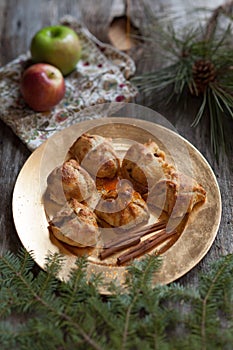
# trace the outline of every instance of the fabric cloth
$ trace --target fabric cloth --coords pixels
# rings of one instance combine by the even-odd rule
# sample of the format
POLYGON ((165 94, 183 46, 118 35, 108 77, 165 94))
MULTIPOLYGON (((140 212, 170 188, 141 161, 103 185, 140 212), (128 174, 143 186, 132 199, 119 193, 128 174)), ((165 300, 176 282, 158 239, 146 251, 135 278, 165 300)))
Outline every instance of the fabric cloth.
POLYGON ((69 16, 62 19, 60 23, 69 26, 75 30, 79 36, 82 47, 82 56, 74 71, 65 78, 66 88, 65 98, 50 112, 36 112, 30 109, 24 101, 20 93, 19 86, 20 79, 23 71, 30 63, 30 52, 23 54, 0 69, 0 117, 31 150, 36 149, 39 145, 56 132, 83 120, 101 117, 99 113, 88 115, 84 108, 110 102, 129 102, 137 95, 137 90, 127 79, 135 73, 135 65, 132 59, 127 55, 119 51, 110 45, 102 43, 93 36, 86 28, 81 25, 73 18, 69 16))

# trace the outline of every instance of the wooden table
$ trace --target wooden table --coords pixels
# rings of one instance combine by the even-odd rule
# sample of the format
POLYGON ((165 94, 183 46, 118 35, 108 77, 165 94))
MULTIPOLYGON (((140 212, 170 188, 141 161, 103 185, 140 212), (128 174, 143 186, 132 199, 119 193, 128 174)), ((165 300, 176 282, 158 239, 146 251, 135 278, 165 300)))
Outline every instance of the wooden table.
MULTIPOLYGON (((20 1, 14 0, 0 0, 0 41, 1 45, 0 54, 0 64, 3 65, 15 58, 20 54, 27 51, 33 34, 43 26, 54 24, 65 14, 70 14, 82 21, 97 38, 105 42, 109 42, 108 29, 114 16, 123 14, 125 10, 123 1, 104 0, 98 1, 68 0, 64 1, 48 0, 24 0, 20 1)), ((217 178, 221 191, 223 206, 222 218, 219 231, 215 241, 205 258, 192 270, 179 280, 182 285, 197 285, 198 270, 207 271, 211 262, 226 254, 233 252, 233 232, 232 228, 233 188, 232 155, 218 166, 206 145, 206 141, 209 136, 207 131, 200 127, 195 129, 190 127, 193 116, 192 109, 181 113, 179 108, 168 110, 162 105, 157 105, 156 109, 174 124, 179 133, 192 143, 206 158, 212 167, 217 178)), ((9 249, 15 252, 22 246, 14 226, 11 206, 13 189, 18 173, 31 153, 27 148, 11 130, 7 125, 0 121, 0 181, 1 189, 0 212, 0 254, 4 253, 9 249)), ((130 1, 128 11, 132 22, 139 27, 143 24, 144 12, 140 8, 141 4, 139 0, 130 1)), ((140 46, 127 51, 135 61, 138 73, 149 70, 142 59, 144 52, 140 46)), ((151 101, 141 94, 135 102, 149 107, 151 101)), ((166 11, 166 6, 162 6, 162 1, 151 1, 151 4, 162 11, 166 11)), ((204 1, 208 5, 218 5, 222 1, 204 1)), ((156 63, 156 58, 150 65, 150 70, 156 63)), ((232 135, 233 124, 231 123, 229 129, 232 135)), ((172 1, 166 1, 167 6, 171 5, 172 1)))

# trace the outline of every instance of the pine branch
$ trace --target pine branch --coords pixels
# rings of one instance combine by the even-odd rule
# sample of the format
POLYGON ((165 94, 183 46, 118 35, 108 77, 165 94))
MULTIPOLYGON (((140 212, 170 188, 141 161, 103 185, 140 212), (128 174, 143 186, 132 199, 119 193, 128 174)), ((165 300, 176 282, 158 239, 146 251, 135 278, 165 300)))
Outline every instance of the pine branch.
POLYGON ((228 263, 228 259, 226 259, 226 262, 220 267, 211 283, 207 292, 205 296, 202 301, 202 315, 201 330, 202 346, 202 350, 206 350, 207 346, 207 333, 206 329, 207 325, 207 317, 208 307, 209 301, 211 297, 214 293, 216 289, 216 285, 219 281, 219 280, 222 276, 222 275, 226 268, 228 263))
POLYGON ((126 314, 124 327, 123 329, 122 342, 121 346, 122 350, 124 350, 126 348, 126 344, 129 331, 129 326, 130 318, 132 310, 133 307, 138 297, 138 294, 136 294, 131 302, 128 307, 126 314))
MULTIPOLYGON (((41 293, 41 289, 38 290, 38 285, 34 289, 35 283, 32 284, 32 280, 31 276, 23 269, 25 258, 21 267, 19 264, 19 259, 13 258, 12 262, 12 254, 9 254, 9 256, 1 257, 0 262, 0 268, 4 270, 7 277, 14 274, 15 278, 15 282, 20 289, 27 295, 31 297, 31 302, 24 305, 24 312, 30 307, 32 303, 44 307, 51 316, 51 318, 58 321, 60 325, 68 323, 70 327, 72 327, 77 330, 86 342, 94 349, 98 350, 102 350, 102 347, 97 344, 85 331, 80 324, 63 311, 62 307, 58 302, 54 300, 54 295, 51 295, 51 289, 49 294, 43 297, 43 288, 41 293)), ((55 255, 53 260, 50 257, 47 267, 47 274, 41 273, 46 281, 46 286, 50 281, 49 285, 53 287, 57 284, 56 275, 59 270, 58 268, 61 263, 59 256, 55 255), (55 271, 55 275, 51 274, 55 271)), ((28 256, 28 253, 24 254, 28 256)))
POLYGON ((59 256, 49 257, 47 271, 42 271, 34 277, 32 273, 33 261, 27 253, 20 252, 19 256, 9 253, 0 258, 0 312, 2 316, 0 323, 0 337, 1 349, 26 349, 35 347, 39 350, 45 347, 49 350, 63 350, 77 348, 82 350, 97 349, 123 349, 127 350, 142 348, 146 350, 158 349, 182 349, 195 350, 230 349, 233 341, 233 298, 232 294, 233 282, 233 254, 221 258, 212 266, 207 274, 201 275, 198 288, 194 290, 175 283, 165 286, 158 285, 154 286, 152 282, 162 262, 155 256, 148 255, 143 259, 132 264, 129 268, 124 293, 116 285, 112 290, 112 296, 101 296, 97 291, 103 282, 99 276, 87 280, 86 273, 87 261, 83 258, 77 260, 77 268, 72 270, 69 282, 59 282, 55 276, 63 264, 59 256), (16 313, 24 314, 24 321, 16 327, 11 323, 8 315, 16 313), (9 312, 4 311, 7 305, 9 312))
MULTIPOLYGON (((222 297, 223 291, 227 288, 232 288, 232 282, 229 278, 233 271, 233 255, 228 255, 213 265, 214 269, 207 275, 202 275, 200 282, 200 300, 199 304, 196 308, 196 315, 198 320, 200 320, 200 327, 196 327, 198 335, 200 328, 201 349, 205 350, 209 348, 208 343, 209 339, 208 334, 214 332, 221 325, 217 316, 217 312, 219 309, 219 304, 221 305, 222 301, 222 297), (213 331, 211 328, 212 325, 213 331)), ((231 314, 231 322, 233 319, 231 314)))
POLYGON ((206 28, 192 29, 183 28, 182 35, 171 26, 165 30, 157 25, 153 27, 155 20, 151 14, 148 23, 148 34, 149 38, 143 38, 146 42, 150 41, 150 56, 154 55, 153 47, 160 52, 162 65, 158 69, 133 77, 132 82, 138 86, 140 92, 154 95, 161 102, 165 105, 182 101, 185 93, 198 98, 200 102, 200 106, 194 119, 191 125, 195 127, 205 118, 209 119, 210 131, 210 147, 218 162, 220 155, 226 156, 231 146, 231 140, 226 139, 227 130, 226 121, 227 117, 233 118, 233 97, 232 93, 233 85, 233 77, 232 64, 233 60, 232 29, 230 25, 222 32, 217 28, 218 20, 221 13, 228 17, 233 12, 233 0, 219 7, 215 10, 207 23, 206 28))
POLYGON ((121 349, 126 349, 127 341, 129 334, 130 322, 132 313, 135 306, 138 300, 141 295, 145 295, 147 290, 151 284, 154 272, 159 269, 161 265, 161 261, 158 257, 156 260, 154 256, 147 255, 141 263, 136 261, 133 265, 128 268, 129 274, 128 278, 126 280, 126 286, 130 297, 128 305, 125 316, 123 332, 122 336, 122 340, 121 349))

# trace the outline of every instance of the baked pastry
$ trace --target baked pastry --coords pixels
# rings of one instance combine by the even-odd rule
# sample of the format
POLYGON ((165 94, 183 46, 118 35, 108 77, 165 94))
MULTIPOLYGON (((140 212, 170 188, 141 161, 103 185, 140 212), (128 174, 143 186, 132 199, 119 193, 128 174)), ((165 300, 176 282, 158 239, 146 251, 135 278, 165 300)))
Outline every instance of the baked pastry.
POLYGON ((49 223, 49 231, 59 240, 65 243, 73 246, 82 247, 94 247, 98 240, 99 235, 99 231, 95 215, 91 209, 74 199, 71 199, 57 214, 49 223))
POLYGON ((135 143, 129 148, 124 157, 122 163, 121 169, 121 173, 122 177, 129 180, 133 185, 135 190, 140 192, 140 194, 145 194, 152 185, 164 177, 165 155, 159 148, 155 142, 151 140, 144 144, 135 143))
POLYGON ((110 140, 98 135, 92 135, 85 133, 78 138, 73 144, 70 148, 69 152, 89 173, 95 177, 105 178, 103 177, 112 178, 118 173, 120 164, 119 160, 113 147, 110 142, 110 140))
POLYGON ((92 196, 95 190, 95 184, 93 180, 86 170, 81 167, 75 159, 71 159, 66 161, 60 166, 54 169, 50 174, 47 179, 47 193, 52 200, 59 204, 64 204, 66 200, 73 198, 77 199, 80 202, 86 200, 92 196))
POLYGON ((164 210, 170 217, 175 218, 182 217, 186 214, 190 213, 193 209, 196 204, 200 204, 205 202, 206 198, 206 192, 202 186, 198 184, 196 180, 182 173, 178 172, 172 172, 170 175, 166 174, 165 178, 160 180, 152 187, 147 195, 147 202, 148 206, 153 206, 160 209, 164 210))
POLYGON ((95 210, 98 220, 102 226, 111 227, 120 227, 124 229, 132 228, 140 224, 148 222, 149 216, 149 211, 147 205, 139 193, 135 191, 130 183, 126 180, 120 180, 114 190, 110 190, 103 194, 95 210))
POLYGON ((152 206, 161 209, 174 218, 182 217, 186 214, 191 212, 194 206, 198 203, 203 203, 206 198, 206 192, 201 185, 197 183, 194 179, 177 171, 176 170, 174 165, 168 163, 165 157, 165 153, 159 149, 158 145, 153 141, 149 140, 147 143, 143 144, 136 143, 131 146, 123 159, 121 171, 123 177, 129 179, 132 183, 135 189, 140 192, 144 199, 146 199, 148 206, 152 206))

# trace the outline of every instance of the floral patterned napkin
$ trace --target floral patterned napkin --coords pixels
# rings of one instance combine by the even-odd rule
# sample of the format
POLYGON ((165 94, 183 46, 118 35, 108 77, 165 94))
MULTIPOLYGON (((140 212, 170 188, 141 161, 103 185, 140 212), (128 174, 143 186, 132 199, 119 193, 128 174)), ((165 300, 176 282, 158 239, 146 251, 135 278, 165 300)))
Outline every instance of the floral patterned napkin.
POLYGON ((13 130, 28 147, 31 151, 36 148, 54 133, 83 120, 97 118, 101 116, 99 113, 88 115, 84 112, 85 108, 99 104, 113 102, 129 102, 137 93, 136 88, 127 80, 135 71, 135 66, 133 60, 127 55, 119 51, 108 44, 104 44, 96 39, 86 28, 77 23, 75 19, 69 16, 67 16, 61 20, 61 23, 69 26, 75 30, 80 38, 82 46, 82 58, 78 63, 76 69, 69 76, 65 78, 66 84, 66 93, 64 98, 52 111, 44 113, 35 112, 26 105, 20 94, 19 87, 20 78, 23 71, 30 61, 30 53, 23 54, 0 69, 0 117, 6 124, 10 126, 13 130))

